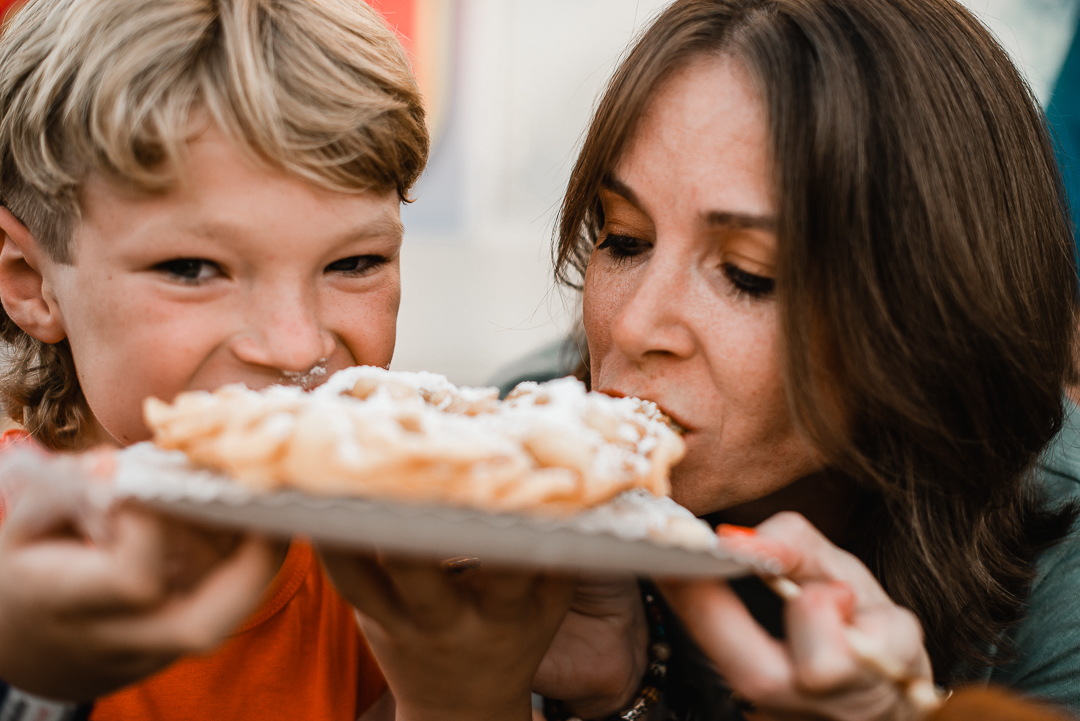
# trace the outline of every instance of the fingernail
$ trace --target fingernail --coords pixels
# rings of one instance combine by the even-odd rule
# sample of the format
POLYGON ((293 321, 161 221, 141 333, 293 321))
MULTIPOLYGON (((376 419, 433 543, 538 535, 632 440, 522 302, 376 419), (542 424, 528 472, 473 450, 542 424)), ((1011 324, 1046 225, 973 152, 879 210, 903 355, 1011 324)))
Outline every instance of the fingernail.
POLYGON ((757 531, 753 528, 738 525, 726 524, 720 524, 716 530, 717 534, 722 537, 742 537, 755 536, 757 531))

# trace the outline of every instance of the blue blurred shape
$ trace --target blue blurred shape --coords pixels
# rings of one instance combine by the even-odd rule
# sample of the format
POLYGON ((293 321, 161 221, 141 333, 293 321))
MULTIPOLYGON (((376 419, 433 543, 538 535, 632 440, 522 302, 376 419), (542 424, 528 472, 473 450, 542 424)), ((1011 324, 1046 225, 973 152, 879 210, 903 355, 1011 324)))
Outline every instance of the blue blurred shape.
POLYGON ((1069 203, 1075 241, 1080 242, 1078 220, 1080 216, 1080 16, 1078 16, 1077 26, 1066 58, 1054 87, 1052 95, 1046 109, 1047 120, 1055 140, 1055 150, 1062 173, 1063 180, 1069 203))

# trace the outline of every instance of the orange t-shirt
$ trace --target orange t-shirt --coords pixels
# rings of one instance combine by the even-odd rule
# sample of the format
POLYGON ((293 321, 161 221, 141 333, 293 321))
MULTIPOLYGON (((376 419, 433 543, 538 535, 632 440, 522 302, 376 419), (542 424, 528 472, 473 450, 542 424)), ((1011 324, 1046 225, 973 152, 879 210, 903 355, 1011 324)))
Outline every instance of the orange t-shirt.
MULTIPOLYGON (((269 588, 263 606, 217 650, 206 656, 184 658, 154 676, 111 695, 96 700, 90 721, 187 721, 191 719, 228 719, 232 721, 265 721, 269 719, 302 719, 316 721, 353 721, 381 696, 387 685, 356 624, 351 606, 340 597, 326 578, 310 545, 293 541, 282 567, 269 588)), ((0 450, 26 436, 9 431, 0 436, 0 450)), ((0 523, 4 512, 0 501, 0 523)))
POLYGON ((90 721, 163 721, 219 718, 240 721, 264 721, 268 719, 354 720, 380 697, 387 686, 356 625, 351 607, 331 588, 309 545, 294 542, 268 593, 269 600, 223 646, 208 656, 185 658, 155 676, 95 702, 90 721))

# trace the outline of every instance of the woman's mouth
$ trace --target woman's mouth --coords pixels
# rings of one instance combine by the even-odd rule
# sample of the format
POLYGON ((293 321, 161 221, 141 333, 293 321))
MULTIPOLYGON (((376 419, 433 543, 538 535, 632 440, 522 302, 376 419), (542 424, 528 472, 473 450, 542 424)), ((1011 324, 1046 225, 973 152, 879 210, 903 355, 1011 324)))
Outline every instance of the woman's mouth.
POLYGON ((670 427, 684 437, 694 431, 680 417, 672 413, 662 404, 648 395, 640 395, 630 394, 614 389, 598 389, 599 392, 612 397, 621 398, 630 396, 639 398, 654 403, 658 409, 665 417, 670 427))

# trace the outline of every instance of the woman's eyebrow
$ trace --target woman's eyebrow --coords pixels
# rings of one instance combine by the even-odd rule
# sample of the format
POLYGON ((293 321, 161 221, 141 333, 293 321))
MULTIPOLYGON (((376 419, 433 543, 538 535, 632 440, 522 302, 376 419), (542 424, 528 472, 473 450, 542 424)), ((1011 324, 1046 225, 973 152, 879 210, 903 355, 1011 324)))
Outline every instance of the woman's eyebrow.
POLYGON ((638 208, 642 207, 635 193, 622 181, 608 174, 601 182, 601 187, 620 196, 638 208))
MULTIPOLYGON (((719 227, 733 229, 756 229, 771 232, 776 232, 776 217, 769 215, 758 215, 728 211, 710 211, 704 214, 705 223, 710 227, 719 227)), ((636 207, 641 208, 642 206, 634 192, 623 182, 614 176, 608 175, 601 182, 601 187, 620 196, 636 207)))
POLYGON ((704 218, 707 225, 711 227, 719 227, 735 229, 754 229, 775 232, 776 228, 776 216, 765 216, 725 211, 711 211, 704 214, 704 218))

